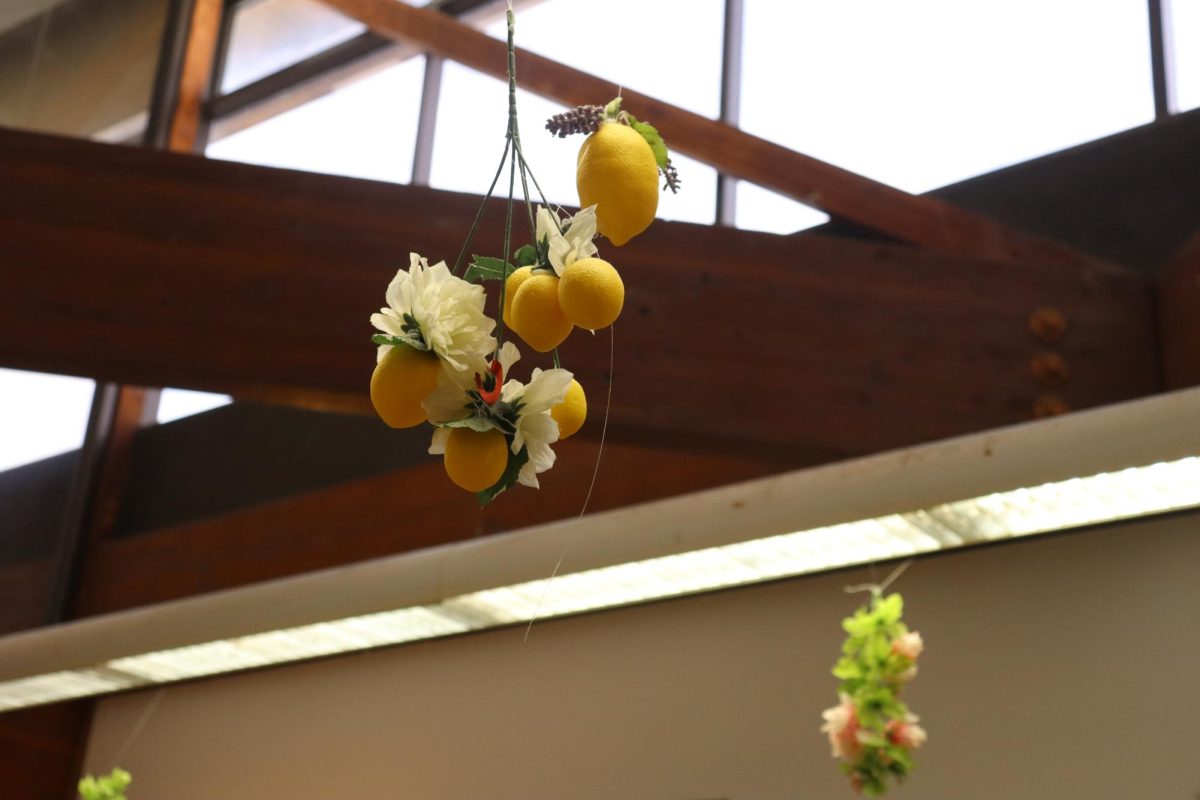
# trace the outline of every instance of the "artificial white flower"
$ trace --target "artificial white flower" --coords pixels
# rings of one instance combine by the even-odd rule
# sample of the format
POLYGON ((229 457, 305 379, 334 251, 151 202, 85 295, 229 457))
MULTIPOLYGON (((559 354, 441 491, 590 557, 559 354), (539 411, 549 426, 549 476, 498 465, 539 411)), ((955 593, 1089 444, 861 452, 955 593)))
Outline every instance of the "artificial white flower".
POLYGON ((513 379, 503 385, 501 398, 509 403, 521 402, 511 449, 517 455, 524 446, 527 452, 527 460, 520 470, 518 482, 533 488, 540 488, 536 475, 551 468, 555 461, 555 455, 550 445, 559 439, 558 423, 550 416, 550 408, 563 402, 574 375, 567 370, 556 368, 545 371, 534 369, 528 386, 513 379))
MULTIPOLYGON (((487 372, 487 358, 495 349, 496 342, 491 333, 497 323, 484 314, 485 293, 483 287, 455 277, 442 261, 430 267, 427 260, 411 252, 409 270, 399 270, 385 291, 388 306, 371 316, 371 323, 382 332, 403 340, 420 350, 432 350, 441 360, 446 369, 459 381, 473 380, 474 374, 487 372)), ((378 359, 382 359, 391 346, 383 345, 378 350, 378 359)))
POLYGON ((576 260, 593 256, 598 252, 593 240, 596 235, 596 206, 592 205, 580 211, 573 217, 567 217, 556 224, 555 213, 544 207, 539 207, 536 219, 536 238, 539 243, 544 239, 548 240, 548 257, 551 266, 559 277, 566 268, 576 260))

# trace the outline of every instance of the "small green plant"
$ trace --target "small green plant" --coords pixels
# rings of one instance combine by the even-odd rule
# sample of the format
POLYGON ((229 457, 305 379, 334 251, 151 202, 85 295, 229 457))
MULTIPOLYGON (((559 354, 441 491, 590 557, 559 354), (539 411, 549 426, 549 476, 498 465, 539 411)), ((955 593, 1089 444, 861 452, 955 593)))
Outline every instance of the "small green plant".
POLYGON ((116 767, 108 776, 96 777, 89 775, 79 781, 78 790, 83 800, 127 800, 125 791, 132 781, 132 776, 128 772, 116 767))

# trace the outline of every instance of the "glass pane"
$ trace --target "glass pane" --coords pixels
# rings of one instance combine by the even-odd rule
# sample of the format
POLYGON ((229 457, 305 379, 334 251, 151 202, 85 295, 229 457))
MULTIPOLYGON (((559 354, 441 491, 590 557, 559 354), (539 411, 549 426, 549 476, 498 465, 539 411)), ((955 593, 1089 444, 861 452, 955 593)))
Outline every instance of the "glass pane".
POLYGON ((1154 113, 1150 74, 1146 0, 1016 0, 963 3, 959 0, 858 0, 851 2, 746 0, 742 126, 751 133, 909 191, 920 192, 1151 121, 1154 113))
POLYGON ((408 182, 411 177, 417 120, 415 112, 419 105, 424 66, 424 58, 414 58, 353 83, 315 100, 210 144, 206 153, 211 157, 257 164, 397 182, 408 182))
POLYGON ((170 422, 229 404, 233 400, 227 395, 165 387, 161 392, 156 419, 158 423, 170 422))
POLYGON ((1172 34, 1170 54, 1174 66, 1175 86, 1175 107, 1179 112, 1200 107, 1200 0, 1164 0, 1164 8, 1172 34))
POLYGON ((102 0, 71 0, 57 3, 50 0, 25 0, 15 3, 0 3, 0 126, 116 141, 136 137, 144 127, 160 50, 160 44, 168 0, 125 0, 119 4, 102 0))
POLYGON ((229 92, 293 64, 364 32, 365 25, 332 9, 318 0, 261 0, 238 6, 232 24, 221 87, 221 92, 229 92))
MULTIPOLYGON (((431 170, 432 187, 482 195, 491 183, 504 148, 504 136, 507 117, 507 89, 505 83, 449 61, 444 67, 431 170)), ((564 107, 518 89, 518 110, 521 122, 523 152, 549 202, 573 206, 578 204, 575 176, 576 157, 583 137, 571 136, 561 140, 543 129, 546 120, 564 107)), ((685 156, 672 155, 684 186, 676 196, 668 192, 660 195, 658 217, 709 224, 715 220, 716 171, 685 156)), ((507 175, 497 184, 496 195, 507 196, 507 175)), ((536 199, 536 189, 529 187, 536 199)))
POLYGON ((752 183, 738 181, 736 191, 735 223, 738 228, 772 233, 789 234, 828 222, 828 215, 752 183))
POLYGON ((95 385, 92 380, 67 376, 7 369, 0 369, 0 471, 80 448, 84 439, 95 385))
MULTIPOLYGON (((603 104, 615 97, 618 88, 623 86, 715 119, 719 114, 723 28, 723 0, 688 0, 685 14, 681 14, 681 4, 640 0, 554 0, 524 7, 518 12, 515 45, 613 82, 612 96, 597 98, 592 102, 603 104)), ((487 33, 499 38, 506 38, 506 23, 501 20, 488 26, 487 33)))

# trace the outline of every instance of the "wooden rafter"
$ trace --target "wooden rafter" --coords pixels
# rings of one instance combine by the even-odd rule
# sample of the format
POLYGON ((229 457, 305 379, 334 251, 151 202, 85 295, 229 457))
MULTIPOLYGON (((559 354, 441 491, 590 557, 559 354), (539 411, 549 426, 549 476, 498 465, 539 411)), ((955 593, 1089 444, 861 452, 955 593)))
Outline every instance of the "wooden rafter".
MULTIPOLYGON (((1021 232, 929 196, 916 196, 743 132, 727 124, 681 109, 649 96, 624 89, 625 106, 664 130, 673 148, 714 167, 723 174, 745 179, 837 216, 904 241, 951 253, 1079 264, 1089 260, 1066 246, 1021 232)), ((438 12, 388 0, 322 0, 327 4, 367 24, 374 32, 415 44, 486 74, 504 79, 507 62, 504 43, 438 12)), ((605 102, 617 92, 613 83, 530 52, 517 51, 517 72, 522 89, 571 106, 605 102)))
POLYGON ((1166 387, 1173 388, 1200 385, 1200 230, 1165 268, 1159 291, 1159 318, 1163 377, 1166 387))
MULTIPOLYGON (((700 447, 735 443, 787 451, 803 445, 843 454, 874 451, 1028 419, 1039 396, 1050 388, 1073 409, 1111 402, 1156 391, 1152 281, 1140 275, 1096 266, 1045 269, 1041 264, 941 255, 901 247, 814 236, 787 237, 662 221, 615 257, 628 285, 626 309, 615 330, 617 354, 611 431, 615 436, 700 447), (1063 340, 1049 345, 1030 333, 1030 317, 1042 306, 1055 310, 1070 326, 1063 340), (1030 368, 1033 358, 1049 347, 1070 369, 1047 376, 1030 368)), ((312 398, 362 407, 372 363, 368 314, 382 303, 382 288, 410 249, 437 259, 455 254, 478 199, 434 190, 293 172, 11 132, 0 133, 0 170, 11 190, 0 196, 0 231, 7 248, 0 275, 0 365, 88 375, 142 385, 173 385, 285 400, 312 398)), ((608 338, 575 333, 563 349, 564 359, 596 392, 608 370, 608 338)), ((484 253, 499 247, 503 214, 497 208, 485 217, 477 242, 484 253)))

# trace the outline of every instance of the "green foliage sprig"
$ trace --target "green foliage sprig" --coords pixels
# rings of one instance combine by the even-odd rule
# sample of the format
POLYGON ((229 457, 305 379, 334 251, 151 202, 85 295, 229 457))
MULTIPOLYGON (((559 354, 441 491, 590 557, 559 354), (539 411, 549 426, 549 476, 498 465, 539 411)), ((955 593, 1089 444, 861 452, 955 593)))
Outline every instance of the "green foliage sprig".
POLYGON ((821 730, 829 736, 833 756, 841 761, 840 767, 855 788, 870 796, 880 796, 888 790, 890 781, 903 781, 914 767, 910 752, 926 740, 926 734, 900 697, 901 690, 917 674, 916 660, 924 647, 920 634, 909 630, 902 620, 903 602, 900 594, 883 595, 882 590, 874 588, 869 605, 860 608, 841 624, 848 635, 832 674, 841 680, 839 688, 840 704, 823 712, 825 723, 821 730))
POLYGON ((80 780, 77 789, 83 800, 126 800, 125 791, 133 779, 129 773, 119 768, 115 768, 108 776, 96 777, 89 775, 80 780))

